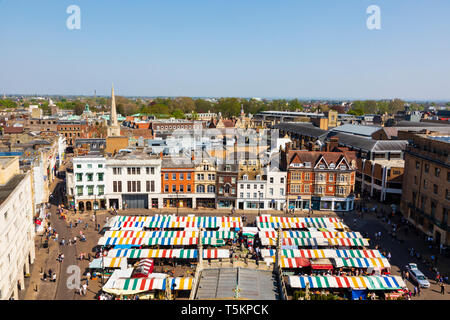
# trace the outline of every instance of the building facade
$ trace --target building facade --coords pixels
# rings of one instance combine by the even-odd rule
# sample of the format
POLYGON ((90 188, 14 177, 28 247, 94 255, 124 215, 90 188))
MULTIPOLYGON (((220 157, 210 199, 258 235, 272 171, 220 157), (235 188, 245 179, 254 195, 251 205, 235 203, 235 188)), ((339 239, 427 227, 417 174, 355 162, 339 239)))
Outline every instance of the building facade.
POLYGON ((354 152, 347 151, 339 152, 325 152, 301 150, 288 150, 287 155, 287 183, 289 207, 290 210, 316 210, 349 211, 354 209, 354 192, 356 165, 356 156, 354 152))
POLYGON ((151 155, 141 151, 127 152, 126 151, 106 159, 106 174, 107 178, 106 191, 106 199, 108 208, 125 209, 138 209, 162 208, 161 181, 161 159, 159 156, 151 155))
POLYGON ((34 228, 33 215, 34 217, 33 202, 32 177, 31 170, 24 174, 19 169, 19 161, 18 157, 0 157, 0 270, 0 300, 6 300, 10 299, 19 300, 19 290, 25 290, 24 275, 30 273, 30 266, 34 261, 35 257, 34 228))
POLYGON ((450 207, 450 163, 449 159, 450 149, 450 136, 430 136, 417 134, 412 137, 412 143, 406 148, 405 163, 405 171, 403 184, 408 187, 403 190, 401 201, 400 209, 403 215, 420 230, 429 236, 433 237, 435 243, 439 244, 450 245, 450 240, 449 231, 450 231, 448 214, 450 207))

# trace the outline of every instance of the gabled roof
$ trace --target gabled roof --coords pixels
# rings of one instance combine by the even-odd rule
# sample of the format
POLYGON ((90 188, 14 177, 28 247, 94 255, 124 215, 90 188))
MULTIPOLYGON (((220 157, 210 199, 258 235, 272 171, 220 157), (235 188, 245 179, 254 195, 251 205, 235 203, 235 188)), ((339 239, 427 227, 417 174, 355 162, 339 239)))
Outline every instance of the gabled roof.
POLYGON ((327 167, 332 164, 335 164, 337 168, 337 166, 344 158, 348 165, 350 164, 352 160, 356 160, 356 153, 352 151, 336 152, 309 151, 309 150, 289 150, 287 157, 288 166, 292 163, 311 163, 311 167, 315 168, 318 163, 323 159, 325 162, 327 167))

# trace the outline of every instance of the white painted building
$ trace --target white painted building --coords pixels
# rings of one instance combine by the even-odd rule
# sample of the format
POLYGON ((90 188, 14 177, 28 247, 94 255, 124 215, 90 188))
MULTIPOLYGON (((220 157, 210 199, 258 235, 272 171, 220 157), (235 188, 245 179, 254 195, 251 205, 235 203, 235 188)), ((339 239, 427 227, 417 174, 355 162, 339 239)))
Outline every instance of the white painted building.
POLYGON ((287 172, 280 171, 280 169, 276 168, 271 168, 269 171, 266 166, 266 173, 267 177, 266 184, 266 193, 265 197, 267 200, 267 208, 274 210, 284 210, 286 201, 286 190, 287 172))
POLYGON ((30 266, 34 261, 35 257, 34 230, 34 221, 32 179, 31 171, 22 174, 19 168, 19 157, 0 157, 0 211, 0 300, 7 300, 12 298, 18 301, 19 295, 19 290, 25 290, 24 274, 30 274, 30 266))
POLYGON ((105 191, 106 181, 106 159, 101 155, 87 155, 73 158, 73 177, 67 179, 68 185, 70 180, 71 184, 67 188, 68 193, 73 196, 74 204, 79 211, 88 211, 100 209, 106 209, 105 191))
POLYGON ((242 179, 238 180, 237 205, 237 209, 244 210, 263 210, 267 209, 266 188, 267 184, 267 180, 263 180, 262 176, 258 175, 255 180, 249 180, 245 174, 242 179))
POLYGON ((107 208, 125 209, 138 208, 148 209, 153 208, 162 208, 161 179, 161 157, 142 152, 136 151, 130 153, 125 151, 106 160, 106 171, 107 181, 105 191, 107 208))

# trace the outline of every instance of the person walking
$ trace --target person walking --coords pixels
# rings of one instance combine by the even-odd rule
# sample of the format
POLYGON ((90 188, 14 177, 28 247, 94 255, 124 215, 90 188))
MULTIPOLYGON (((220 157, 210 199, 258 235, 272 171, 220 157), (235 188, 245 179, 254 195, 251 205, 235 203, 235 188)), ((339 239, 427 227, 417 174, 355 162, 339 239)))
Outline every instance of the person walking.
POLYGON ((442 281, 440 285, 441 290, 441 294, 444 295, 445 293, 445 285, 442 281))
POLYGON ((420 298, 421 291, 421 288, 419 284, 417 287, 417 293, 420 298))
POLYGON ((414 298, 418 293, 418 291, 417 286, 414 286, 414 294, 413 292, 414 298))
POLYGON ((82 287, 83 287, 83 295, 86 295, 87 290, 88 286, 85 282, 82 287))

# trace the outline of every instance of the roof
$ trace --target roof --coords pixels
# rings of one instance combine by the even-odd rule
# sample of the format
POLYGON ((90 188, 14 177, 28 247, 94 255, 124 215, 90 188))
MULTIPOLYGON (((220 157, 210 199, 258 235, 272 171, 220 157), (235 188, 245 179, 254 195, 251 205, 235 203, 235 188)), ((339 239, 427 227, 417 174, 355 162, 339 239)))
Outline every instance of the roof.
POLYGON ((408 143, 408 141, 404 140, 374 140, 370 138, 349 134, 334 132, 330 132, 328 138, 335 137, 339 138, 338 144, 342 146, 350 147, 354 149, 373 152, 400 151, 405 150, 408 143))
POLYGON ((273 126, 274 129, 278 129, 288 131, 306 136, 312 137, 320 139, 325 138, 328 132, 328 131, 320 129, 316 127, 309 123, 293 123, 288 122, 284 123, 281 123, 273 126))
POLYGON ((8 183, 3 186, 0 186, 0 205, 4 204, 3 203, 16 188, 24 178, 27 174, 17 174, 8 181, 8 183))
POLYGON ((6 134, 10 134, 23 133, 24 131, 24 127, 4 127, 3 133, 6 134))
POLYGON ((199 300, 212 299, 231 299, 236 296, 235 290, 238 286, 240 298, 254 300, 275 300, 279 299, 278 291, 276 278, 272 271, 268 271, 242 268, 219 268, 217 269, 204 269, 201 274, 195 299, 199 300))
POLYGON ((378 126, 368 126, 360 125, 348 124, 344 124, 344 125, 331 129, 331 131, 347 133, 357 135, 371 137, 374 132, 375 132, 382 128, 378 126))
POLYGON ((334 152, 311 151, 305 150, 290 150, 288 154, 288 158, 287 160, 288 164, 294 162, 303 163, 307 162, 311 163, 311 167, 315 167, 316 164, 323 158, 328 165, 333 164, 337 165, 344 157, 350 166, 351 165, 351 161, 356 159, 356 154, 354 151, 334 152))

